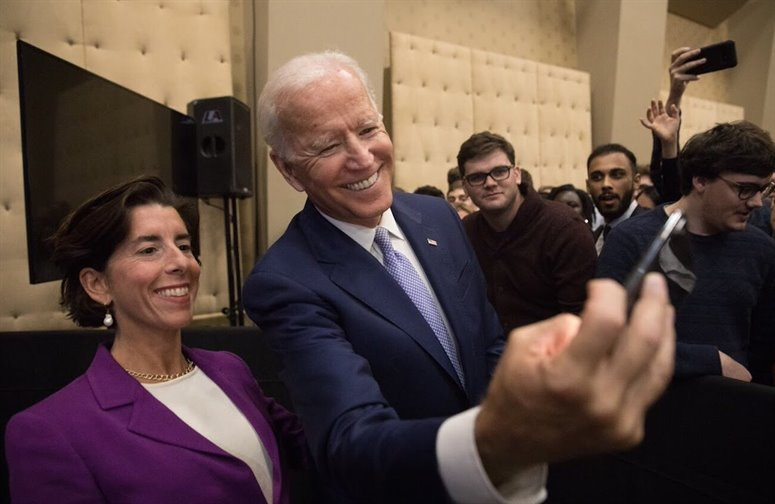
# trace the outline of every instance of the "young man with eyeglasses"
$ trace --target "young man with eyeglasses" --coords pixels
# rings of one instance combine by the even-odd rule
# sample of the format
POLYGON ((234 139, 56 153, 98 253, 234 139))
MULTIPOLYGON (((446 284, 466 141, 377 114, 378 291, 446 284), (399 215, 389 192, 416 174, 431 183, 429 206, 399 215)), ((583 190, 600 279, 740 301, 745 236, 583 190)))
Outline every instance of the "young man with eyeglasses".
POLYGON ((590 230, 578 214, 562 203, 545 200, 522 180, 521 168, 516 165, 514 147, 502 136, 489 132, 481 132, 473 135, 461 145, 457 158, 464 189, 480 210, 464 220, 464 225, 486 277, 489 298, 496 310, 506 331, 565 312, 579 313, 584 303, 586 283, 594 274, 596 255, 590 230))
POLYGON ((752 213, 762 205, 775 186, 771 179, 775 163, 775 146, 769 134, 752 123, 742 121, 722 124, 691 138, 679 155, 682 197, 678 201, 621 224, 610 233, 599 259, 597 276, 623 280, 670 214, 680 208, 687 217, 688 250, 676 249, 674 259, 660 258, 658 267, 668 274, 672 300, 677 309, 676 330, 678 341, 676 360, 676 376, 719 375, 750 381, 772 384, 775 359, 775 240, 748 222, 752 213))

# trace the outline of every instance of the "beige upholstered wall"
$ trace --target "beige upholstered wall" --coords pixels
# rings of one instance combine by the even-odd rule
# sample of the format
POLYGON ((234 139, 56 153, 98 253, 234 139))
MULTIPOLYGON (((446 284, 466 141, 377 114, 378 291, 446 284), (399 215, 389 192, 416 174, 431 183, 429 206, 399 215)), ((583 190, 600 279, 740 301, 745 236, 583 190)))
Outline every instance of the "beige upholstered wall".
POLYGON ((400 32, 486 51, 504 54, 563 67, 576 68, 575 0, 385 0, 385 19, 387 32, 400 32))
POLYGON ((584 72, 395 32, 391 36, 391 74, 393 137, 396 155, 395 185, 410 191, 421 185, 430 184, 446 190, 446 171, 455 164, 459 145, 474 132, 488 130, 504 135, 515 147, 518 165, 529 170, 536 185, 572 183, 582 187, 586 177, 585 160, 591 148, 590 99, 589 76, 584 72))
MULTIPOLYGON (((232 94, 229 18, 230 0, 141 0, 119 1, 95 0, 0 0, 0 288, 4 294, 0 300, 0 330, 24 330, 72 327, 58 308, 58 282, 29 285, 28 276, 15 40, 20 38, 183 113, 192 99, 232 94)), ((223 319, 220 311, 227 303, 223 226, 220 211, 201 205, 201 218, 203 274, 196 309, 197 318, 215 321, 223 319)))

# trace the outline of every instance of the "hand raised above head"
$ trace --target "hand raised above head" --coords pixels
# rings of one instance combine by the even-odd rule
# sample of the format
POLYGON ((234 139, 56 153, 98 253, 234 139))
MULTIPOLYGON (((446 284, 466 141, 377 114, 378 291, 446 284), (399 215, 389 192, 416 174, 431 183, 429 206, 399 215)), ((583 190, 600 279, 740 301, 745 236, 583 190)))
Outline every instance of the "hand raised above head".
POLYGON ((699 80, 699 76, 686 72, 706 62, 705 58, 694 59, 701 53, 699 48, 682 47, 675 50, 671 53, 671 63, 668 70, 670 77, 670 87, 669 96, 667 100, 668 105, 673 104, 680 109, 680 104, 682 96, 689 82, 699 80))
POLYGON ((669 302, 666 284, 660 274, 648 274, 629 322, 626 317, 626 297, 623 287, 610 280, 593 280, 588 285, 589 296, 581 317, 560 315, 539 323, 514 330, 494 375, 476 422, 475 431, 477 446, 485 468, 494 484, 504 481, 516 471, 537 463, 558 461, 596 453, 626 449, 639 443, 642 438, 646 410, 665 389, 672 375, 675 344, 672 307, 669 302))
POLYGON ((646 119, 641 118, 640 121, 643 126, 652 131, 661 142, 663 154, 663 158, 675 158, 678 154, 678 133, 680 128, 681 120, 680 114, 678 109, 675 104, 664 105, 661 100, 651 100, 650 106, 646 111, 646 119))

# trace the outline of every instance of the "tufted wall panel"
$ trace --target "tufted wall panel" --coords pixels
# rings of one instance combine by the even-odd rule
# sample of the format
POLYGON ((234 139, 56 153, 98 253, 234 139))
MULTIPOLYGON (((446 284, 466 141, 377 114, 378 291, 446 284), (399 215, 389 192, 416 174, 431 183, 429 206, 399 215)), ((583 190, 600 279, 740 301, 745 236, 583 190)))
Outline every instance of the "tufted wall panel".
POLYGON ((456 44, 474 49, 512 55, 531 60, 567 67, 577 67, 576 40, 576 0, 385 0, 385 16, 387 31, 400 32, 456 44))
MULTIPOLYGON (((537 78, 538 63, 494 53, 476 50, 473 54, 475 124, 473 132, 488 130, 504 135, 514 145, 516 162, 519 166, 527 168, 533 173, 540 162, 539 120, 537 78)), ((457 152, 459 145, 451 146, 457 152)))
POLYGON ((455 161, 460 144, 475 131, 490 130, 503 135, 514 144, 518 164, 532 173, 536 186, 571 182, 582 188, 586 177, 585 161, 591 147, 590 95, 589 77, 586 73, 490 52, 476 50, 405 34, 392 32, 391 36, 392 90, 392 123, 396 125, 394 135, 397 162, 395 180, 397 186, 410 190, 429 183, 446 191, 446 171, 455 161))
MULTIPOLYGON (((235 0, 130 0, 0 0, 0 259, 0 286, 4 294, 0 301, 0 330, 36 330, 73 327, 57 306, 58 282, 30 285, 28 278, 24 201, 15 42, 19 38, 181 112, 186 113, 186 104, 193 99, 233 94, 230 58, 229 7, 235 0)), ((200 203, 203 273, 195 313, 199 320, 225 320, 219 310, 228 304, 222 214, 218 209, 200 203)))
POLYGON ((420 185, 432 184, 442 188, 446 188, 446 171, 456 163, 457 146, 468 137, 473 129, 473 111, 471 79, 471 52, 468 48, 399 34, 391 34, 391 51, 393 55, 392 80, 392 117, 394 126, 393 137, 395 149, 395 185, 410 192, 420 185))

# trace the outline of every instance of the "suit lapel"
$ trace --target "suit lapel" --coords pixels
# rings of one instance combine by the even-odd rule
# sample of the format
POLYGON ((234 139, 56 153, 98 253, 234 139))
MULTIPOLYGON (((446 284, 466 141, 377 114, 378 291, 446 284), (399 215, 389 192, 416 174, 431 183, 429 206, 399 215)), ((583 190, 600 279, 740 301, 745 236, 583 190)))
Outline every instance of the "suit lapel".
MULTIPOLYGON (((300 224, 312 251, 324 269, 328 270, 331 281, 400 329, 415 341, 459 384, 458 378, 450 361, 432 330, 408 296, 387 271, 371 254, 321 216, 317 210, 308 202, 301 216, 300 224)), ((399 223, 425 269, 435 260, 446 260, 440 255, 425 251, 418 253, 418 247, 429 247, 417 212, 411 212, 412 216, 399 223)), ((427 237, 432 239, 435 232, 427 237)))
MULTIPOLYGON (((460 318, 459 314, 465 314, 469 308, 463 304, 461 298, 457 295, 462 268, 455 265, 450 247, 454 245, 448 231, 423 219, 421 214, 413 209, 399 196, 394 200, 393 215, 404 233, 420 263, 453 331, 457 348, 463 367, 464 374, 472 368, 469 360, 474 356, 473 341, 469 338, 458 337, 464 332, 458 322, 460 318)), ((453 367, 434 335, 434 340, 437 344, 445 363, 445 369, 459 382, 453 367)))

